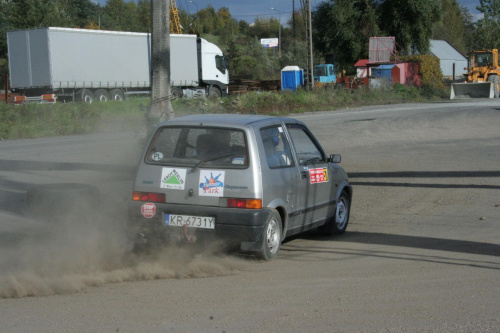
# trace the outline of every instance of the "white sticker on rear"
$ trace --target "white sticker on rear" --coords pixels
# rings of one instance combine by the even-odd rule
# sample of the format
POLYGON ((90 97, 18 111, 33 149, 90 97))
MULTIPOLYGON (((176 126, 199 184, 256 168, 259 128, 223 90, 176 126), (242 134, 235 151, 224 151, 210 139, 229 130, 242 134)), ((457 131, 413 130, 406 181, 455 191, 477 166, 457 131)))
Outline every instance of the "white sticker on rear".
POLYGON ((199 196, 207 196, 222 197, 224 190, 224 179, 225 171, 201 170, 200 173, 200 179, 199 196))
POLYGON ((161 161, 163 158, 163 153, 159 152, 154 152, 151 157, 153 161, 161 161))
POLYGON ((186 176, 186 169, 170 168, 163 168, 162 173, 161 179, 161 183, 160 187, 162 188, 171 189, 182 190, 185 188, 186 176))

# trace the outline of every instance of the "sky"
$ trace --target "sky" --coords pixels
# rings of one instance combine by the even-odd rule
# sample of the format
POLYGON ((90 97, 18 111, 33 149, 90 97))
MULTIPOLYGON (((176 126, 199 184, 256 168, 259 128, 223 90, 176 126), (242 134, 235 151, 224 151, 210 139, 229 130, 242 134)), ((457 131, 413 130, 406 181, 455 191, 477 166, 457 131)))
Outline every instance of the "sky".
MULTIPOLYGON (((216 10, 222 7, 228 7, 232 17, 238 20, 244 20, 252 24, 257 17, 264 18, 273 17, 282 20, 284 25, 288 21, 293 10, 293 2, 295 2, 295 9, 299 11, 301 0, 176 0, 178 8, 191 13, 196 13, 197 11, 210 5, 216 10), (272 7, 276 10, 271 10, 272 7)), ((479 12, 476 8, 479 4, 479 0, 458 0, 459 5, 468 8, 471 14, 477 19, 481 17, 479 12)), ((313 10, 316 5, 325 0, 311 0, 311 6, 313 10)), ((102 4, 106 4, 106 0, 93 0, 102 4)))

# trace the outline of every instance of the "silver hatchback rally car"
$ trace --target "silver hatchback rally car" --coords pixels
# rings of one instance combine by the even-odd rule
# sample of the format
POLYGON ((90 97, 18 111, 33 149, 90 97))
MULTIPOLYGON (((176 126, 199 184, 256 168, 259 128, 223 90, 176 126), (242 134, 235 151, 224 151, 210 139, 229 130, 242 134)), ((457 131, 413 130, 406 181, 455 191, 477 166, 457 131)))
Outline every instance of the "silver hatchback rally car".
POLYGON ((129 212, 131 226, 135 233, 144 237, 146 241, 150 237, 167 241, 174 238, 192 242, 206 238, 222 239, 238 247, 240 251, 252 253, 266 260, 276 258, 284 238, 317 227, 322 232, 328 234, 340 234, 344 232, 349 220, 352 189, 345 172, 339 165, 340 155, 326 155, 319 143, 304 123, 292 118, 249 115, 218 114, 214 115, 196 115, 177 118, 160 123, 149 141, 138 167, 129 212))

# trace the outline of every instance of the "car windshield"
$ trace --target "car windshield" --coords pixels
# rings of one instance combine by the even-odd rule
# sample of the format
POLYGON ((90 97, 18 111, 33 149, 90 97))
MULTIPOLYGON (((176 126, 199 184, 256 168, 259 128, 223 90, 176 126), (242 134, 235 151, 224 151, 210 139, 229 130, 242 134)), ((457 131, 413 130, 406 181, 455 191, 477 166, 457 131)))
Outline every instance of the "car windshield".
POLYGON ((182 166, 201 167, 247 168, 248 164, 248 158, 246 141, 244 132, 238 129, 233 129, 213 127, 199 127, 167 126, 159 129, 155 134, 146 154, 145 159, 146 163, 154 164, 182 166))

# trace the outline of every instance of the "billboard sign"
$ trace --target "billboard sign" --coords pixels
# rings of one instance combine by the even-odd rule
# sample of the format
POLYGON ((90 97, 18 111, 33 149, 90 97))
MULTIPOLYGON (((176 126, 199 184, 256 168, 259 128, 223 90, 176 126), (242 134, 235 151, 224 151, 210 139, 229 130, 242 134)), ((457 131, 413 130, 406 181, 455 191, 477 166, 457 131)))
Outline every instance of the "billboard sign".
POLYGON ((279 44, 279 39, 277 38, 268 38, 266 39, 261 39, 261 44, 263 47, 270 48, 277 48, 279 44))

